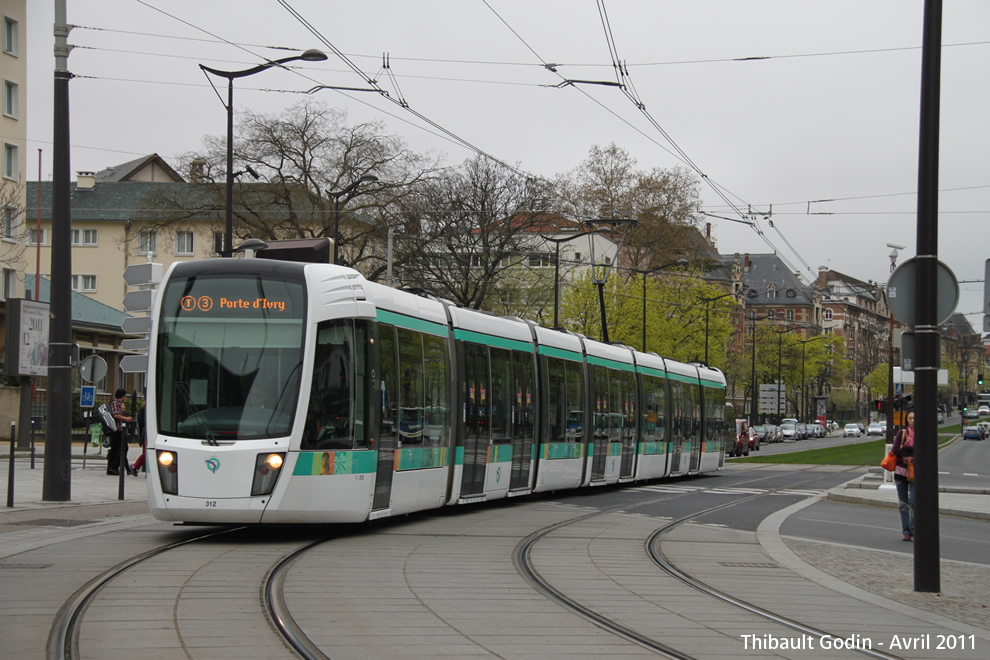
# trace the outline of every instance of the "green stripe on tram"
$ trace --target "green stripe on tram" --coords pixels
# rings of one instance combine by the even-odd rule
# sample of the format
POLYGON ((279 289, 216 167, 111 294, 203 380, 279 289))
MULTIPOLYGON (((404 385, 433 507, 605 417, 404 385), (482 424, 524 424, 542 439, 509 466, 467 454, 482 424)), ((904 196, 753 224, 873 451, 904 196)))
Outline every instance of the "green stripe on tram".
POLYGON ((377 309, 376 321, 391 324, 395 326, 444 337, 448 336, 448 329, 446 325, 436 323, 384 310, 377 309))
POLYGON ((637 369, 639 373, 650 376, 662 378, 667 378, 667 372, 657 369, 640 365, 637 369))
POLYGON ((532 353, 534 349, 531 343, 494 336, 461 329, 455 329, 454 334, 455 339, 480 344, 501 348, 532 353))
POLYGON ((692 377, 670 372, 668 372, 668 376, 670 379, 693 384, 698 384, 699 380, 696 376, 692 377))
POLYGON ((581 353, 553 347, 541 345, 539 348, 539 354, 557 358, 566 359, 571 361, 582 362, 584 357, 581 353))
POLYGON ((293 471, 293 476, 314 476, 352 474, 370 474, 377 471, 377 452, 367 450, 357 451, 299 452, 293 471))
POLYGON ((644 442, 640 443, 640 455, 662 455, 667 453, 667 442, 644 442))
POLYGON ((543 454, 542 458, 550 460, 581 458, 583 455, 583 450, 584 444, 572 442, 569 443, 565 442, 563 443, 548 443, 543 445, 543 454))
POLYGON ((588 356, 588 363, 593 365, 630 372, 634 372, 634 365, 621 362, 614 360, 592 356, 588 356))
POLYGON ((395 467, 397 471, 444 467, 447 463, 447 447, 403 447, 396 450, 396 462, 395 467))

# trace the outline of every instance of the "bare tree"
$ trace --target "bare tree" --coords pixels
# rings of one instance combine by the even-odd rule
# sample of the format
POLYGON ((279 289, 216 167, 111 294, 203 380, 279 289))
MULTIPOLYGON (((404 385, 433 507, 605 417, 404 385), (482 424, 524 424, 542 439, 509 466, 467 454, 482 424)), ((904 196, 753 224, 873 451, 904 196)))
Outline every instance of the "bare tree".
POLYGON ((24 269, 24 254, 28 236, 33 227, 26 222, 20 222, 21 218, 26 218, 23 194, 24 190, 23 184, 4 180, 0 186, 0 233, 5 240, 0 242, 0 266, 5 269, 20 271, 24 269))
POLYGON ((587 159, 573 170, 559 177, 556 182, 557 203, 560 213, 582 220, 591 221, 622 219, 639 221, 626 232, 624 259, 636 268, 654 268, 683 257, 694 258, 697 246, 700 200, 699 181, 685 168, 639 170, 630 154, 613 143, 607 147, 592 146, 587 159))
MULTIPOLYGON (((335 227, 339 228, 340 252, 351 266, 374 268, 379 244, 385 238, 389 216, 385 209, 412 192, 416 184, 428 180, 438 168, 436 158, 412 153, 397 136, 384 134, 383 124, 376 122, 347 126, 345 113, 307 98, 280 114, 271 115, 244 111, 234 146, 234 235, 240 239, 252 237, 268 240, 307 237, 334 237, 335 227), (371 175, 378 180, 353 189, 346 197, 334 196, 362 177, 371 175)), ((164 191, 157 202, 166 210, 151 221, 155 228, 176 229, 193 220, 208 219, 217 231, 222 228, 226 177, 226 137, 208 136, 202 152, 183 155, 183 167, 192 173, 191 185, 164 191)))
POLYGON ((507 277, 511 273, 525 272, 524 258, 533 252, 538 241, 536 231, 544 222, 539 207, 546 198, 545 185, 541 182, 524 177, 482 156, 478 156, 416 187, 416 193, 401 200, 399 214, 406 234, 413 237, 398 241, 396 251, 397 281, 402 286, 424 288, 467 307, 482 309, 502 305, 502 312, 512 307, 510 292, 519 285, 519 277, 507 277))

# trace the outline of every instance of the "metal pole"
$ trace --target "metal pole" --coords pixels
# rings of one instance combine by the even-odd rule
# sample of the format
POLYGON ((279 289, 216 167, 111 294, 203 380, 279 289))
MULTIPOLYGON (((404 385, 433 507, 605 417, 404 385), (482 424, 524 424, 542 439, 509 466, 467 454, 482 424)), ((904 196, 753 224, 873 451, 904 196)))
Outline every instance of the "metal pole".
POLYGON ((553 328, 557 330, 560 326, 559 319, 559 271, 560 249, 560 241, 555 241, 555 259, 554 282, 554 317, 553 328))
POLYGON ((915 396, 917 410, 915 428, 915 499, 914 587, 918 592, 940 592, 937 423, 935 408, 937 400, 938 333, 937 322, 938 182, 940 69, 942 18, 942 0, 926 0, 924 7, 919 148, 919 178, 917 202, 917 257, 916 288, 917 292, 915 336, 916 340, 915 396))
POLYGON ((751 405, 750 422, 751 426, 756 425, 757 417, 757 396, 756 369, 756 320, 754 315, 753 324, 752 359, 751 394, 751 405))
POLYGON ((339 250, 339 221, 340 217, 339 200, 339 196, 333 196, 334 231, 333 234, 333 264, 338 266, 339 250))
POLYGON ((605 303, 604 298, 604 281, 598 283, 600 308, 601 310, 602 336, 603 343, 609 343, 609 339, 607 327, 605 303))
POLYGON ((706 310, 705 337, 705 365, 707 366, 709 363, 709 307, 710 303, 706 298, 705 302, 706 306, 706 310))
POLYGON ((221 253, 224 258, 232 258, 232 222, 233 188, 234 177, 233 166, 233 77, 228 77, 227 125, 226 166, 226 200, 224 245, 221 253))
POLYGON ((70 48, 66 40, 71 27, 66 22, 66 0, 55 0, 55 59, 53 109, 53 186, 50 308, 46 439, 42 499, 49 501, 69 501, 71 497, 71 341, 71 230, 69 122, 69 80, 73 77, 66 67, 70 48))
POLYGON ((777 403, 778 425, 783 417, 780 411, 781 407, 782 374, 782 338, 784 333, 778 331, 778 377, 777 388, 778 392, 777 403))
POLYGON ((389 227, 387 235, 387 262, 386 285, 392 288, 393 280, 392 264, 393 258, 394 228, 389 227))
POLYGON ((7 499, 7 507, 11 509, 14 505, 14 488, 15 466, 15 444, 16 426, 14 421, 11 421, 10 428, 10 444, 9 463, 8 476, 7 499))
POLYGON ((642 319, 642 352, 646 353, 647 347, 646 348, 647 337, 646 329, 647 319, 646 301, 647 285, 647 272, 643 271, 643 296, 642 319))

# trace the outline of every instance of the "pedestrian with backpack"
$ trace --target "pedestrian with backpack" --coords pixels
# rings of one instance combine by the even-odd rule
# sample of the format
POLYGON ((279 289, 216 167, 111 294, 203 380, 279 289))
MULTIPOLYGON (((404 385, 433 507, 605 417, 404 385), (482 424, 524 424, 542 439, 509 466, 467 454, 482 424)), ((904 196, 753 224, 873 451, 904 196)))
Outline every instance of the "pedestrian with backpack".
POLYGON ((109 407, 111 415, 117 425, 117 430, 110 433, 110 446, 107 457, 107 475, 120 475, 119 470, 122 460, 127 473, 136 475, 136 473, 127 461, 127 445, 124 441, 123 434, 123 424, 133 422, 134 418, 124 414, 123 402, 126 396, 126 390, 118 388, 115 392, 109 407))

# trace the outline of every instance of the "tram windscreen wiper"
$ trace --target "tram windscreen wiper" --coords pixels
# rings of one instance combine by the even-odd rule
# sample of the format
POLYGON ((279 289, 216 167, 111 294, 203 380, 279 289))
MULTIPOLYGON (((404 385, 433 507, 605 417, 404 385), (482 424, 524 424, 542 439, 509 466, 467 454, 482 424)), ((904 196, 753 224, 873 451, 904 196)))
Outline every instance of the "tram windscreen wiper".
MULTIPOLYGON (((220 446, 218 442, 201 416, 197 412, 187 416, 185 421, 193 420, 202 435, 210 446, 220 446)), ((176 388, 185 398, 186 405, 185 406, 187 411, 192 409, 192 403, 190 394, 186 382, 176 382, 176 388)))

